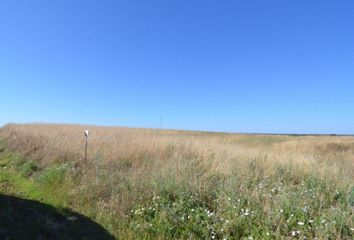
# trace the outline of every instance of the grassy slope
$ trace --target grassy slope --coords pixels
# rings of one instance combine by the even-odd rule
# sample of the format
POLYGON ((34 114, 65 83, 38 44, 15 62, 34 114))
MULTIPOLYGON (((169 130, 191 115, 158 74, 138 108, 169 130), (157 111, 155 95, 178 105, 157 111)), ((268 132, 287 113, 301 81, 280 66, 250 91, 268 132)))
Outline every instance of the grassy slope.
MULTIPOLYGON (((353 192, 350 193, 352 179, 342 178, 330 175, 324 178, 312 171, 305 172, 295 164, 287 163, 275 163, 270 167, 264 158, 256 158, 246 162, 241 171, 236 168, 228 174, 209 171, 209 167, 199 161, 197 155, 184 152, 182 157, 184 165, 175 165, 165 173, 161 172, 153 178, 146 174, 144 179, 132 179, 130 175, 124 176, 122 171, 118 176, 112 174, 122 168, 125 172, 134 166, 129 159, 121 159, 117 169, 107 166, 99 156, 88 166, 81 166, 69 161, 49 164, 41 166, 38 161, 30 161, 2 146, 0 150, 0 193, 38 201, 55 207, 55 212, 65 216, 72 214, 69 209, 83 214, 99 223, 113 235, 127 239, 169 239, 174 238, 185 239, 189 238, 198 239, 212 238, 217 239, 246 239, 250 237, 254 239, 316 238, 323 239, 353 239, 353 192), (129 207, 116 209, 123 203, 129 207), (132 199, 132 204, 128 204, 127 199, 132 199)), ((262 137, 261 139, 245 139, 241 144, 266 145, 281 141, 278 139, 262 137)), ((169 147, 166 153, 169 158, 182 150, 169 147)), ((135 171, 142 171, 138 167, 135 171)), ((177 159, 173 158, 175 164, 177 159)))
POLYGON ((67 208, 70 205, 68 201, 67 189, 69 185, 63 183, 63 175, 54 174, 49 171, 40 176, 46 176, 46 180, 40 179, 35 179, 31 177, 34 172, 38 170, 33 163, 25 163, 22 158, 13 153, 5 152, 0 155, 0 239, 115 239, 106 230, 90 219, 80 214, 73 212, 67 208))

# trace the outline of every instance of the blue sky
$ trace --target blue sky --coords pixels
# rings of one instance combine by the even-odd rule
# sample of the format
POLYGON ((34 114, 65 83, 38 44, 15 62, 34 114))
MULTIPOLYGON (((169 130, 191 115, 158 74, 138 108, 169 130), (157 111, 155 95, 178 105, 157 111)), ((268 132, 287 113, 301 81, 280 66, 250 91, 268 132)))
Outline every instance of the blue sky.
POLYGON ((139 127, 158 127, 162 115, 164 128, 238 132, 319 133, 354 133, 354 1, 304 0, 289 1, 281 0, 205 1, 163 0, 138 1, 130 0, 74 0, 32 1, 1 0, 0 8, 0 125, 10 122, 35 122, 82 123, 139 127))

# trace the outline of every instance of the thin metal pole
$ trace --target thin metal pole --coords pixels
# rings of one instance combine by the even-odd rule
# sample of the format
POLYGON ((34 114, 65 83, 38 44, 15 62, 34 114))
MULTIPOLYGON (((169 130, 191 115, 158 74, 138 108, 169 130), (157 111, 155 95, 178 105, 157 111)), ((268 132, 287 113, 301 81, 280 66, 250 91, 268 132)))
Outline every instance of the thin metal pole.
POLYGON ((85 156, 84 161, 85 165, 87 161, 87 153, 88 141, 88 137, 89 136, 85 135, 85 156))

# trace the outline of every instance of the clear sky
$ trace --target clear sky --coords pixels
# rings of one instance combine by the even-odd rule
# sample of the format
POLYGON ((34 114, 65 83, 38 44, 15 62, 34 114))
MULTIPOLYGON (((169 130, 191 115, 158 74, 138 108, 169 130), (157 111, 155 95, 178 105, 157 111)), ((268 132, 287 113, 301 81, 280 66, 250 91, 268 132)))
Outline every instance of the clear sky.
POLYGON ((354 133, 354 1, 350 0, 193 0, 49 0, 0 0, 0 125, 10 122, 35 122, 82 123, 139 127, 159 127, 161 115, 164 128, 240 132, 319 133, 354 133))

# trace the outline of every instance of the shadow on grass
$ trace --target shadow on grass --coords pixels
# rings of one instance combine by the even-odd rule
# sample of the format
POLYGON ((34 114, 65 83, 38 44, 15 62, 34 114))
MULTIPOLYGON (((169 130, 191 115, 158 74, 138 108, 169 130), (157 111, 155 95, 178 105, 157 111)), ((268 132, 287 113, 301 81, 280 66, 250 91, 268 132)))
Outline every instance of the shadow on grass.
POLYGON ((90 219, 82 215, 66 210, 59 211, 55 207, 38 202, 0 194, 0 239, 34 239, 38 240, 53 239, 114 239, 105 229, 90 219))

